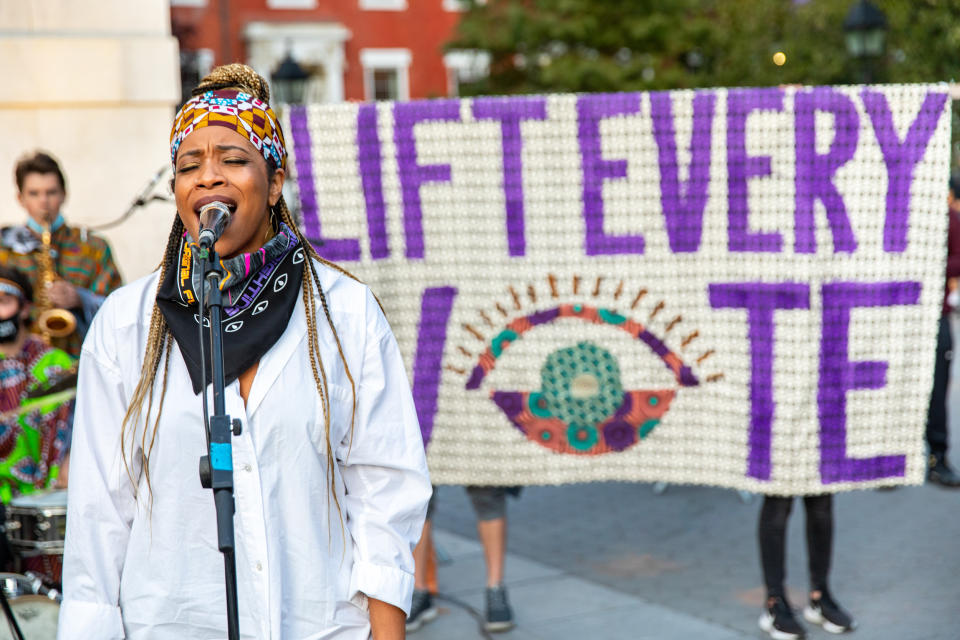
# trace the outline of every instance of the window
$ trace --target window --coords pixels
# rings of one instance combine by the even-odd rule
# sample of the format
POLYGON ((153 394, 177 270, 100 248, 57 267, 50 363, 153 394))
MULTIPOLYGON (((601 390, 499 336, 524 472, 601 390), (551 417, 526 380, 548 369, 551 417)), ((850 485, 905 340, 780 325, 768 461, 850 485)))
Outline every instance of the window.
MULTIPOLYGON (((469 0, 443 0, 443 9, 449 12, 457 12, 466 11, 469 7, 469 0)), ((486 5, 486 0, 476 0, 476 5, 486 5)))
POLYGON ((304 93, 304 101, 308 103, 318 102, 329 103, 341 102, 344 98, 344 71, 345 61, 344 44, 351 36, 350 32, 343 24, 327 21, 320 22, 301 19, 289 22, 247 22, 242 32, 246 45, 246 62, 259 73, 269 78, 288 53, 309 75, 304 93))
POLYGON ((186 7, 203 7, 207 5, 207 0, 170 0, 170 6, 173 7, 181 6, 186 7))
POLYGON ((372 69, 373 85, 373 100, 396 100, 399 96, 398 85, 399 87, 399 73, 397 69, 372 69))
POLYGON ((359 6, 361 10, 374 10, 397 11, 402 11, 407 9, 407 0, 359 0, 359 6))
POLYGON ((211 49, 199 49, 197 50, 181 50, 179 54, 181 79, 181 104, 190 98, 192 90, 197 86, 202 78, 209 74, 213 67, 214 53, 211 49))
POLYGON ((361 63, 364 70, 364 92, 366 100, 406 100, 410 99, 409 86, 409 76, 408 72, 411 61, 410 51, 406 49, 362 49, 360 53, 361 63))
POLYGON ((489 69, 490 54, 484 51, 474 50, 455 50, 444 54, 444 64, 447 69, 448 87, 448 96, 459 96, 460 84, 475 82, 487 76, 489 69))
POLYGON ((317 0, 267 0, 266 4, 268 8, 277 9, 313 9, 317 7, 317 0))

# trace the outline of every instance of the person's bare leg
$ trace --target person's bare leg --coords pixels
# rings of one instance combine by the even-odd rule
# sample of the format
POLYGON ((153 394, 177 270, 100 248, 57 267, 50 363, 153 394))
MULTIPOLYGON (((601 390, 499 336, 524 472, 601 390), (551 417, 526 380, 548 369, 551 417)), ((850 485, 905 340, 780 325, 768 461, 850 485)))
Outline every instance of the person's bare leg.
POLYGON ((428 590, 429 586, 428 581, 428 573, 429 559, 433 553, 432 530, 432 520, 425 520, 421 537, 413 552, 415 564, 415 570, 414 574, 416 590, 428 590))
POLYGON ((504 577, 504 572, 506 549, 507 526, 505 517, 491 520, 477 521, 478 536, 483 546, 487 572, 487 587, 494 587, 502 584, 504 577))

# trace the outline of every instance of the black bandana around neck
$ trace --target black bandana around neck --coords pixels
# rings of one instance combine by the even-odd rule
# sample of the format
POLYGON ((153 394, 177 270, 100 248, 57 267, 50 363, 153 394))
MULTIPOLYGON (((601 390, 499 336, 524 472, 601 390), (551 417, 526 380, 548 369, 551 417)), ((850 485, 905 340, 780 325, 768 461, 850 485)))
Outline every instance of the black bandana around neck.
MULTIPOLYGON (((254 364, 272 347, 285 330, 296 303, 303 274, 305 253, 296 236, 286 225, 281 225, 280 231, 259 250, 222 260, 220 264, 226 275, 221 282, 224 301, 222 319, 225 384, 229 385, 254 364)), ((200 285, 200 262, 188 237, 185 233, 181 241, 176 265, 169 265, 157 293, 156 301, 177 343, 190 375, 194 391, 198 395, 201 390, 198 325, 202 315, 197 305, 196 287, 200 285)), ((204 317, 206 357, 206 381, 211 384, 208 320, 204 317)))

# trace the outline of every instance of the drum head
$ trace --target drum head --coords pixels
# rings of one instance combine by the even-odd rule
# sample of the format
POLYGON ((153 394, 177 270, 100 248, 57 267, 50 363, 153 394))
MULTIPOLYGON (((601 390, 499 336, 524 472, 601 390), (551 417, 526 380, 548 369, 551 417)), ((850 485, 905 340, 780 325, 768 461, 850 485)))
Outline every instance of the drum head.
MULTIPOLYGON (((59 604, 47 597, 36 595, 27 595, 9 600, 10 605, 24 638, 31 640, 56 640, 59 611, 59 604)), ((15 640, 4 615, 0 611, 0 640, 15 640)))
POLYGON ((15 497, 10 501, 10 505, 14 507, 30 507, 40 509, 54 507, 61 507, 65 508, 67 504, 67 490, 58 490, 54 491, 47 491, 32 493, 15 497))

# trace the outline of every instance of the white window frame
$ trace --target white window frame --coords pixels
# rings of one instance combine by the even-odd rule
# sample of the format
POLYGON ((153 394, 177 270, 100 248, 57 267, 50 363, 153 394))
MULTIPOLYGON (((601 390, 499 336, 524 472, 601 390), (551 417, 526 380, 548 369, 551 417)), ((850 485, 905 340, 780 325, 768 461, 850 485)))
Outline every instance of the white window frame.
MULTIPOLYGON (((445 11, 452 12, 464 12, 467 8, 467 0, 443 0, 442 6, 445 11)), ((478 0, 477 5, 486 5, 486 0, 478 0)))
POLYGON ((403 101, 410 99, 409 82, 409 70, 412 60, 412 55, 409 49, 394 48, 388 49, 360 49, 360 60, 363 68, 364 96, 366 101, 374 101, 373 70, 396 70, 398 77, 397 96, 396 100, 403 101))
POLYGON ((208 4, 207 0, 170 0, 170 7, 204 7, 208 4))
POLYGON ((472 76, 482 77, 489 74, 490 52, 478 50, 453 50, 445 53, 443 57, 445 68, 447 69, 448 83, 447 91, 449 96, 454 97, 459 95, 459 77, 461 71, 470 71, 472 76))
POLYGON ((317 0, 267 0, 266 3, 267 8, 272 9, 313 9, 317 8, 317 0))
POLYGON ((359 7, 361 10, 380 11, 403 11, 407 9, 407 0, 359 0, 359 7))

